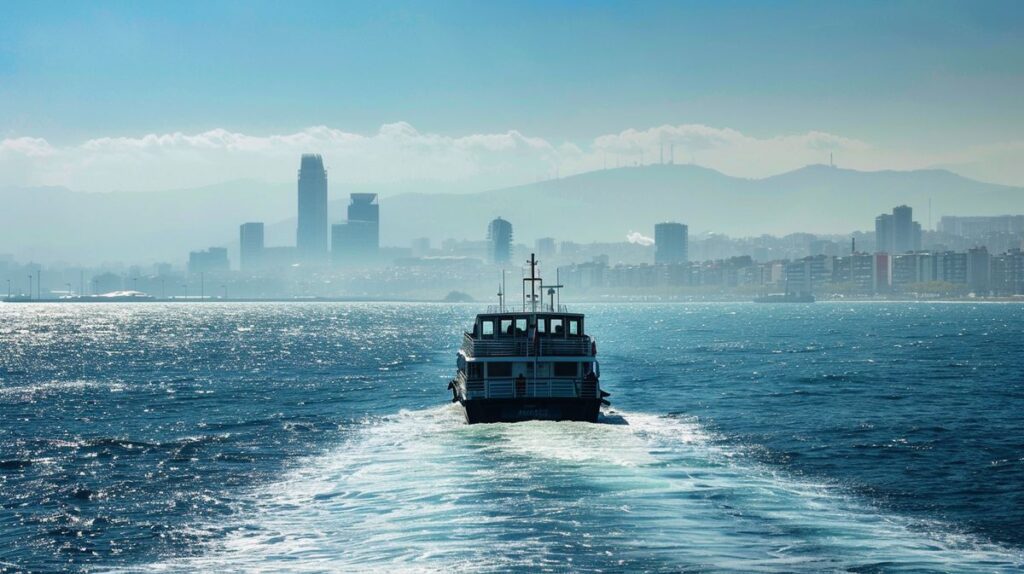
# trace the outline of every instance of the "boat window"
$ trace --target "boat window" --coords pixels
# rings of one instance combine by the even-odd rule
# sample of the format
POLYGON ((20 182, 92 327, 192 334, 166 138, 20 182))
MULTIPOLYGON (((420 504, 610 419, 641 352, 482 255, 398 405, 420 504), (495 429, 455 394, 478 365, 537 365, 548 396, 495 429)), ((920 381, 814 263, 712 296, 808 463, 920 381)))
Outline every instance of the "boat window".
POLYGON ((554 376, 559 377, 575 377, 577 374, 577 367, 578 363, 574 362, 554 362, 554 376))
POLYGON ((488 364, 487 371, 489 378, 502 377, 512 377, 512 363, 504 362, 493 362, 488 364))
POLYGON ((543 318, 538 317, 537 321, 537 325, 538 333, 543 334, 547 332, 546 325, 547 327, 547 320, 543 318))
POLYGON ((513 321, 510 319, 502 319, 500 322, 500 330, 501 334, 506 335, 513 335, 513 321))
POLYGON ((472 362, 467 364, 467 378, 470 380, 479 380, 483 378, 483 363, 472 362))
POLYGON ((494 322, 491 320, 483 320, 482 323, 482 338, 492 338, 494 335, 494 322))
POLYGON ((551 318, 550 321, 550 329, 551 333, 557 336, 561 336, 565 334, 564 333, 563 318, 551 318))
POLYGON ((580 334, 579 323, 579 319, 568 319, 568 334, 571 336, 577 336, 580 334))
POLYGON ((527 319, 525 318, 515 319, 515 327, 517 335, 523 335, 526 333, 527 325, 527 319))

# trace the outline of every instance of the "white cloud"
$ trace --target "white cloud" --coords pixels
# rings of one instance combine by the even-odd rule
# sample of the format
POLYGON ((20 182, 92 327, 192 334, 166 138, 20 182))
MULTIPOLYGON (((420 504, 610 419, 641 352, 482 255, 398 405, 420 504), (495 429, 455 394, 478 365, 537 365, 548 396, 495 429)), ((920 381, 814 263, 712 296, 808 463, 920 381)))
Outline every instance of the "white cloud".
POLYGON ((378 184, 409 189, 481 190, 609 167, 668 161, 674 156, 676 163, 694 163, 740 177, 763 177, 795 169, 811 163, 827 163, 831 151, 841 165, 860 169, 917 168, 938 165, 971 165, 979 172, 986 172, 986 161, 999 161, 999 177, 1024 179, 1023 168, 1012 168, 1003 158, 1019 158, 1020 143, 1003 144, 937 156, 899 154, 876 148, 862 141, 819 131, 759 138, 731 129, 695 124, 667 125, 598 136, 589 142, 553 142, 516 131, 452 136, 421 132, 406 122, 384 124, 374 133, 366 135, 318 125, 289 134, 253 135, 218 128, 192 135, 179 132, 131 137, 100 137, 72 145, 56 146, 41 138, 19 137, 0 140, 0 185, 63 185, 73 189, 91 191, 168 189, 200 186, 227 180, 247 178, 281 182, 293 182, 300 153, 323 153, 333 184, 378 184))
POLYGON ((646 236, 639 232, 635 232, 631 231, 626 236, 627 241, 630 243, 636 244, 644 246, 650 246, 655 244, 655 240, 653 238, 646 236))

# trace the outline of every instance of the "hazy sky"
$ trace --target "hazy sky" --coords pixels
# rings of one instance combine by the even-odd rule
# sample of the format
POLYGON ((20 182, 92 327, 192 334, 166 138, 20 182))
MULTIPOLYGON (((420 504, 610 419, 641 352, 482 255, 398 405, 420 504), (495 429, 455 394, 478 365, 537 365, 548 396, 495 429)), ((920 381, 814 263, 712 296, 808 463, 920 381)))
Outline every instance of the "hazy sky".
POLYGON ((493 187, 625 163, 657 161, 661 145, 675 144, 677 162, 691 161, 735 175, 760 177, 827 160, 830 150, 840 165, 863 169, 945 167, 989 182, 1024 184, 1024 2, 586 2, 412 2, 201 2, 6 2, 0 22, 0 185, 61 185, 86 191, 170 189, 241 178, 292 181, 301 151, 323 152, 334 182, 389 183, 441 182, 458 190, 493 187))

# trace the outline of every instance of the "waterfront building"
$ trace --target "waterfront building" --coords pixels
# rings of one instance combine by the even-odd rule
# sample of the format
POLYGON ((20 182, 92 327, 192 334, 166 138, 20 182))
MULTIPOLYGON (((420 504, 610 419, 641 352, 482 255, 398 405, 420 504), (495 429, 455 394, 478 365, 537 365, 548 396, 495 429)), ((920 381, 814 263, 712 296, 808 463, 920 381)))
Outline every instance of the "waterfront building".
POLYGON ((512 224, 509 222, 499 217, 489 223, 487 237, 489 245, 488 253, 490 262, 496 264, 505 264, 511 262, 512 224))
POLYGON ((298 217, 296 241, 297 253, 304 262, 322 262, 326 260, 328 245, 328 188, 327 173, 324 167, 322 157, 318 154, 303 154, 298 175, 298 217))
POLYGON ((1024 294, 1024 252, 1020 249, 1011 249, 1004 253, 992 257, 991 263, 992 289, 995 294, 1004 296, 1024 294))
POLYGON ((261 260, 265 246, 264 223, 260 222, 249 222, 240 225, 240 244, 239 257, 240 269, 244 271, 251 271, 261 266, 261 260))
POLYGON ((988 250, 983 246, 970 249, 967 253, 967 280, 968 288, 974 293, 981 296, 988 295, 991 290, 991 262, 988 250))
POLYGON ((967 253, 960 253, 949 251, 941 253, 935 255, 933 280, 960 285, 967 285, 967 253))
POLYGON ((228 256, 226 248, 218 247, 211 247, 207 250, 190 252, 188 264, 188 273, 219 272, 226 272, 230 269, 228 256))
POLYGON ((376 262, 379 258, 380 246, 380 216, 377 194, 367 193, 352 193, 350 197, 347 213, 348 218, 346 222, 332 226, 331 252, 333 262, 337 265, 364 265, 376 262))
POLYGON ((688 255, 688 229, 686 225, 673 222, 668 222, 655 225, 655 264, 687 263, 689 259, 688 255))

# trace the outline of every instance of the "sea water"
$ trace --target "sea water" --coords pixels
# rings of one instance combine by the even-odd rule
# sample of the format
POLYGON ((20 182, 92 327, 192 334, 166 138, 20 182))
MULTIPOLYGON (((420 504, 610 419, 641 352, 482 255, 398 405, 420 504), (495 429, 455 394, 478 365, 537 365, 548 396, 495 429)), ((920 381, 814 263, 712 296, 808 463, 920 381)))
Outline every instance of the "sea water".
POLYGON ((613 405, 598 424, 541 422, 467 426, 447 389, 461 337, 479 308, 475 305, 396 304, 0 304, 0 571, 239 572, 321 571, 590 572, 903 572, 1018 571, 1024 560, 1024 306, 1012 304, 826 303, 803 305, 693 304, 578 306, 597 341, 603 384, 613 405))

